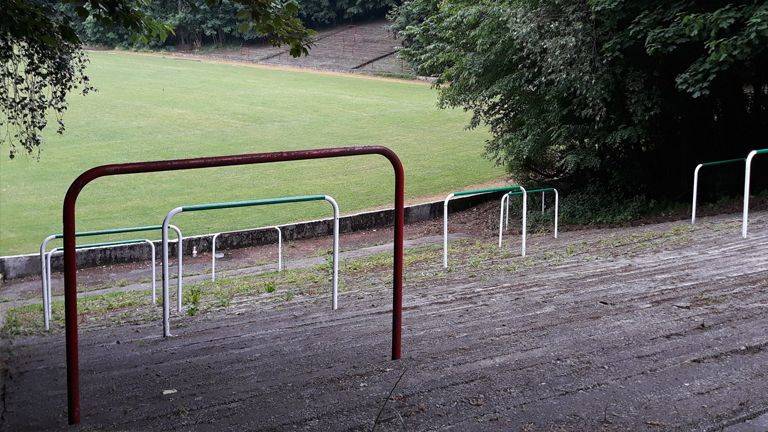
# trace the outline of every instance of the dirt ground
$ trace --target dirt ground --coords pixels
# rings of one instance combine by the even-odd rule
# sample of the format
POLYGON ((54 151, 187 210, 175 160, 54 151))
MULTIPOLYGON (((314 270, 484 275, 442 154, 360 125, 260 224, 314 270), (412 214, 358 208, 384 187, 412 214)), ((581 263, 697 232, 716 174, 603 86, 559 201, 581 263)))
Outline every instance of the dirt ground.
MULTIPOLYGON (((450 269, 441 269, 439 249, 408 249, 404 305, 403 360, 390 362, 391 284, 387 267, 347 270, 339 310, 331 312, 325 295, 299 295, 286 302, 241 299, 229 308, 193 317, 173 316, 173 338, 158 338, 158 323, 141 321, 119 326, 86 326, 80 335, 82 430, 351 430, 690 431, 766 431, 768 420, 768 211, 752 214, 749 239, 741 239, 739 214, 704 217, 695 228, 683 221, 633 227, 561 232, 559 240, 545 232, 531 235, 526 258, 518 256, 519 236, 509 236, 501 253, 494 245, 491 207, 452 218, 452 231, 482 241, 455 240, 450 269)), ((6 339, 2 431, 60 430, 67 423, 63 333, 6 339)), ((348 236, 344 243, 347 250, 388 241, 391 231, 348 236)), ((434 238, 439 222, 408 229, 409 239, 434 238)), ((321 238, 314 245, 296 245, 305 257, 328 247, 321 238)), ((246 249, 236 254, 259 254, 246 249)))

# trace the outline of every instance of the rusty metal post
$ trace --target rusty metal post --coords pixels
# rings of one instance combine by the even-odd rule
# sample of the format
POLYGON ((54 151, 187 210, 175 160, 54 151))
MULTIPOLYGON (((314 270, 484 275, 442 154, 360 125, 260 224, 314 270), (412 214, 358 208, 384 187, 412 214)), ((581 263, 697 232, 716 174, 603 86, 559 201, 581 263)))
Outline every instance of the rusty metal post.
POLYGON ((391 356, 393 360, 401 358, 403 271, 404 208, 405 173, 401 162, 393 151, 383 146, 359 146, 284 152, 259 153, 225 156, 114 164, 95 167, 81 174, 70 186, 66 194, 63 205, 63 235, 65 296, 65 316, 68 405, 68 424, 80 424, 80 403, 77 298, 77 266, 75 249, 76 217, 76 201, 83 188, 92 181, 101 177, 130 174, 243 165, 379 154, 387 158, 392 165, 395 175, 395 189, 394 254, 393 277, 392 347, 391 356))

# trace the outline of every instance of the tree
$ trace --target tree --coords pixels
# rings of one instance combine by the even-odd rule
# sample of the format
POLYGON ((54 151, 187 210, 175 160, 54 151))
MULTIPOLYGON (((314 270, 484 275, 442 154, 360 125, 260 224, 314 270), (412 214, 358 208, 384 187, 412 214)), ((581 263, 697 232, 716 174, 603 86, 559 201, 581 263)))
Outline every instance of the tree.
POLYGON ((765 147, 768 124, 768 5, 764 1, 616 0, 409 0, 393 11, 394 29, 405 42, 400 53, 418 73, 435 76, 442 107, 461 107, 473 113, 470 126, 488 125, 493 137, 486 144, 488 155, 507 167, 517 180, 530 183, 554 183, 573 190, 600 189, 622 196, 643 194, 655 198, 677 198, 688 193, 690 172, 698 161, 744 156, 750 148, 765 147))
POLYGON ((352 20, 369 18, 382 16, 393 6, 397 4, 400 0, 299 0, 300 6, 300 15, 305 22, 312 25, 331 25, 352 20))
MULTIPOLYGON (((244 7, 235 0, 220 0, 214 4, 209 4, 208 0, 155 0, 139 8, 143 12, 157 21, 171 23, 175 32, 165 40, 150 40, 149 48, 159 48, 167 46, 175 46, 183 48, 197 48, 204 44, 242 43, 261 37, 257 33, 237 31, 236 15, 244 7)), ((299 7, 298 17, 308 26, 326 26, 384 16, 388 9, 399 2, 397 0, 296 0, 299 7)), ((87 19, 78 24, 75 28, 83 43, 90 45, 99 45, 111 47, 119 46, 133 48, 138 44, 125 32, 102 26, 97 20, 87 19)), ((142 48, 147 47, 141 42, 137 42, 142 48)))
MULTIPOLYGON (((30 153, 39 152, 42 141, 41 133, 47 125, 47 116, 52 113, 57 117, 59 134, 65 130, 62 116, 67 106, 66 97, 76 89, 85 95, 93 90, 85 71, 88 60, 82 49, 82 42, 75 29, 80 21, 94 21, 102 28, 125 33, 140 41, 161 40, 173 33, 173 25, 157 20, 144 11, 151 6, 150 0, 0 0, 0 89, 0 104, 2 108, 0 146, 8 142, 10 158, 20 150, 30 153)), ((298 56, 308 53, 312 32, 306 29, 298 18, 299 5, 293 0, 231 0, 238 4, 236 15, 239 31, 261 34, 273 45, 289 45, 291 55, 298 56)), ((225 0, 205 0, 208 6, 215 7, 225 0)))

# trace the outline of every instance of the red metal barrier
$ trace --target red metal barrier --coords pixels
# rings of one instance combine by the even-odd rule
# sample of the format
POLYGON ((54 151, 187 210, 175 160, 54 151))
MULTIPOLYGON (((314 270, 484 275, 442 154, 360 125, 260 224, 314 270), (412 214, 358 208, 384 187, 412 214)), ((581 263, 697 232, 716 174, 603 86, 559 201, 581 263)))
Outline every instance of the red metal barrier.
POLYGON ((82 189, 90 182, 100 177, 140 173, 242 165, 289 161, 379 154, 387 158, 393 166, 395 173, 395 207, 392 336, 392 360, 399 359, 401 354, 402 297, 403 283, 404 196, 405 173, 401 162, 393 150, 380 146, 360 146, 285 152, 259 153, 227 156, 116 164, 95 167, 81 174, 69 187, 63 205, 63 233, 66 341, 68 399, 68 418, 70 424, 78 424, 80 420, 80 401, 78 345, 77 288, 77 266, 75 250, 76 215, 75 208, 77 199, 82 189))

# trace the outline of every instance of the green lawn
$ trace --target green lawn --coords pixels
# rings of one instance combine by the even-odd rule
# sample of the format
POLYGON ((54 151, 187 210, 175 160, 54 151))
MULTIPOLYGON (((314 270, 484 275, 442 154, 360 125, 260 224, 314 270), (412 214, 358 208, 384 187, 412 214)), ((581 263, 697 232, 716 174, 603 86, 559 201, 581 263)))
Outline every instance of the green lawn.
MULTIPOLYGON (((92 52, 89 73, 99 93, 70 97, 70 107, 65 117, 67 131, 60 137, 50 129, 39 160, 22 156, 9 161, 6 147, 0 160, 0 255, 35 252, 44 236, 61 230, 61 203, 67 187, 79 173, 94 166, 107 163, 354 145, 385 145, 396 151, 402 159, 407 173, 406 191, 409 198, 440 194, 503 176, 503 171, 482 157, 487 131, 465 131, 468 115, 460 111, 437 110, 435 91, 423 83, 390 81, 305 72, 283 71, 132 54, 92 52)), ((391 203, 393 191, 392 171, 383 157, 370 157, 148 174, 101 179, 86 187, 78 202, 78 230, 161 223, 166 212, 178 205, 302 194, 328 194, 337 198, 343 214, 391 203)), ((189 235, 324 217, 331 213, 326 203, 308 203, 182 214, 174 221, 189 235)))

